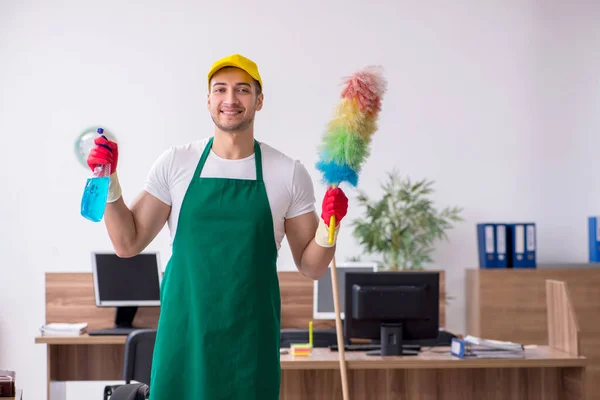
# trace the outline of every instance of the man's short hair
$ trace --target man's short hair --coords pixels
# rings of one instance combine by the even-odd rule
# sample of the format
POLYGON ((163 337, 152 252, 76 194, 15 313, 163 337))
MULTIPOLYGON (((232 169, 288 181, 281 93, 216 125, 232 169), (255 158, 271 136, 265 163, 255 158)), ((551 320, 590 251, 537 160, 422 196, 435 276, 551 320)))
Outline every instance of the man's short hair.
POLYGON ((256 91, 256 95, 258 96, 262 93, 262 89, 260 83, 255 79, 253 79, 255 85, 256 91))

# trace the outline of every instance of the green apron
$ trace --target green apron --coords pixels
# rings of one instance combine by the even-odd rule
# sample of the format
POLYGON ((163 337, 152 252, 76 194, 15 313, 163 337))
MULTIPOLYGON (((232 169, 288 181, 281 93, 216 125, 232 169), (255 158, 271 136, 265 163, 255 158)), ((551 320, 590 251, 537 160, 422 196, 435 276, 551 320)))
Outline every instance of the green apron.
POLYGON ((154 352, 150 388, 150 400, 275 400, 279 398, 280 380, 280 295, 276 264, 277 255, 271 210, 262 176, 262 160, 260 146, 254 141, 256 180, 213 178, 200 178, 201 171, 212 147, 212 137, 204 150, 188 188, 181 207, 171 258, 166 268, 161 288, 161 309, 154 352))

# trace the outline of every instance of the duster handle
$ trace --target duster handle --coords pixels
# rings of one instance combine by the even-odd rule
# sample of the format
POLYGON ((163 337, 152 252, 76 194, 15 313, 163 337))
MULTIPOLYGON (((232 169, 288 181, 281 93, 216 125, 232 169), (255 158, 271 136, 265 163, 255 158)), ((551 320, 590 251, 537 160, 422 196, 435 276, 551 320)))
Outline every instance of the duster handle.
POLYGON ((340 370, 341 376, 343 400, 349 400, 349 391, 347 367, 345 356, 345 351, 343 333, 343 328, 341 318, 340 300, 339 296, 335 254, 331 263, 331 277, 334 305, 336 320, 336 329, 338 349, 340 370))
MULTIPOLYGON (((329 231, 329 236, 328 241, 331 246, 334 242, 334 236, 336 224, 336 220, 335 215, 330 216, 329 231)), ((339 185, 335 184, 332 184, 331 187, 333 189, 337 187, 339 185)))
POLYGON ((330 217, 329 232, 329 244, 332 245, 334 241, 335 223, 336 219, 334 214, 330 217))

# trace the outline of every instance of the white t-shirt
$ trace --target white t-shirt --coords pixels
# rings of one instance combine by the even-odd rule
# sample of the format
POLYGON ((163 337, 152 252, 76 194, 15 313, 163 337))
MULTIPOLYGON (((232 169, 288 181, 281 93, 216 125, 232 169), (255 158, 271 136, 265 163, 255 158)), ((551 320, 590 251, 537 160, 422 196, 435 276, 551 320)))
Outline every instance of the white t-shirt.
MULTIPOLYGON (((260 143, 262 159, 263 178, 272 215, 276 243, 278 251, 285 234, 284 220, 315 211, 315 199, 313 182, 306 168, 298 161, 293 159, 264 143, 260 143)), ((145 185, 144 190, 172 207, 168 222, 172 244, 175 237, 180 209, 188 187, 204 149, 210 138, 206 138, 184 145, 171 147, 161 154, 150 170, 145 185)), ((233 160, 221 158, 211 150, 201 172, 201 177, 244 179, 256 180, 255 154, 243 159, 233 160)))

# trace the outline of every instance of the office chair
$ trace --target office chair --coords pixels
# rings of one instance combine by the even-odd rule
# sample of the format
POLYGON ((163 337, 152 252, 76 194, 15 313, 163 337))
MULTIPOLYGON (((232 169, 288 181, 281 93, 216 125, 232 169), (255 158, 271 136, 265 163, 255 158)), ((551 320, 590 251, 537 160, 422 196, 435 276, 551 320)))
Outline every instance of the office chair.
POLYGON ((119 386, 116 389, 110 397, 110 400, 147 400, 149 397, 149 389, 148 385, 141 383, 136 384, 130 384, 119 386))
POLYGON ((152 366, 152 359, 156 336, 156 329, 140 329, 134 331, 128 335, 125 346, 124 358, 123 375, 124 384, 106 386, 104 392, 104 400, 119 400, 114 397, 125 399, 135 399, 144 397, 132 397, 122 396, 127 392, 132 393, 145 391, 146 395, 150 381, 152 366), (141 384, 132 384, 131 381, 136 381, 141 384))

